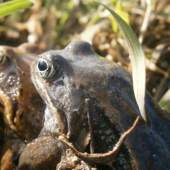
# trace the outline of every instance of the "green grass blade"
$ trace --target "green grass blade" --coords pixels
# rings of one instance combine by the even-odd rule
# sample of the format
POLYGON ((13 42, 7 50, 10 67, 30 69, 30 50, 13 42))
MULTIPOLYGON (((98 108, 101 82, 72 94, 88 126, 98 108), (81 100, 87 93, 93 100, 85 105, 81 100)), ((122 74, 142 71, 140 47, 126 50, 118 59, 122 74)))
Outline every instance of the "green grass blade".
POLYGON ((0 17, 3 17, 19 10, 31 7, 32 5, 33 7, 33 2, 32 2, 28 0, 14 0, 16 1, 11 1, 4 3, 0 4, 0 17))
POLYGON ((165 110, 170 113, 170 88, 164 95, 159 102, 159 105, 165 110))
POLYGON ((100 2, 96 0, 93 0, 100 4, 104 6, 110 12, 114 18, 125 40, 128 47, 131 58, 132 64, 133 85, 134 92, 137 103, 141 114, 144 120, 146 120, 145 103, 144 101, 145 97, 145 73, 145 55, 141 46, 136 36, 128 24, 119 16, 111 9, 107 6, 100 2))

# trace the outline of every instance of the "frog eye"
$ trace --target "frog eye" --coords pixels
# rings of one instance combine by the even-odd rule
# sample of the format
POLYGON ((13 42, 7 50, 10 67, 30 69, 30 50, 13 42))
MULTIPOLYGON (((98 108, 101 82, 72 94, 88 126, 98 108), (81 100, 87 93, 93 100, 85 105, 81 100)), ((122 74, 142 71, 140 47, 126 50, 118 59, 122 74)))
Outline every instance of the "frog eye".
POLYGON ((38 68, 40 75, 42 78, 47 78, 45 79, 50 78, 54 75, 55 71, 54 67, 51 61, 47 59, 40 59, 38 63, 38 68))
POLYGON ((0 48, 0 67, 7 66, 8 65, 10 61, 8 57, 2 48, 1 50, 0 48))

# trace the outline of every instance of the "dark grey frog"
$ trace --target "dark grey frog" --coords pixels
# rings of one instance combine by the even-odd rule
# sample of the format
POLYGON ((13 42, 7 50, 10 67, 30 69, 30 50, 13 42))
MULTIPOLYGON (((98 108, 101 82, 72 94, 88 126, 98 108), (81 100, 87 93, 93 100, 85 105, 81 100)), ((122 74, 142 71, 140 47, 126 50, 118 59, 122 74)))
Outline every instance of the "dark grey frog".
POLYGON ((99 169, 126 169, 158 170, 162 169, 167 170, 170 168, 170 118, 159 106, 150 95, 146 92, 145 102, 146 104, 147 122, 140 119, 133 132, 129 134, 124 142, 118 143, 127 130, 131 128, 137 116, 140 116, 139 110, 135 100, 130 74, 120 66, 113 62, 98 56, 87 42, 81 41, 76 41, 71 43, 63 50, 50 51, 40 55, 32 64, 31 68, 32 80, 37 90, 46 103, 45 120, 42 134, 52 136, 63 146, 56 149, 60 150, 62 148, 62 152, 68 154, 62 154, 61 159, 57 164, 57 169, 72 169, 76 167, 79 169, 87 167, 99 169), (74 161, 67 157, 70 154, 77 160, 78 164, 70 165, 74 161), (117 146, 120 149, 116 150, 117 146))

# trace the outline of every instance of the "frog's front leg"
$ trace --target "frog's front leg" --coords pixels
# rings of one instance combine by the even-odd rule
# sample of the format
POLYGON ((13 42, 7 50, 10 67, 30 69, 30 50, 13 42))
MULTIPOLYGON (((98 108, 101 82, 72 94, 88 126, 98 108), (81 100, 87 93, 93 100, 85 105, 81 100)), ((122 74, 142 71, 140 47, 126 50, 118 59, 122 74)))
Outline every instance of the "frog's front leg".
POLYGON ((63 135, 59 136, 59 140, 65 145, 69 148, 71 148, 75 154, 76 155, 84 161, 92 164, 97 163, 103 164, 107 164, 107 165, 111 166, 111 164, 116 158, 117 154, 118 154, 121 147, 121 146, 127 137, 134 129, 136 125, 139 120, 139 117, 137 117, 132 127, 122 134, 118 141, 112 150, 106 153, 93 153, 89 154, 85 152, 85 153, 80 152, 75 148, 71 142, 69 142, 66 136, 67 135, 63 135))
POLYGON ((7 138, 5 141, 5 143, 1 154, 0 169, 3 170, 12 169, 16 169, 17 164, 19 157, 20 154, 24 147, 24 143, 21 141, 17 139, 11 139, 7 138))

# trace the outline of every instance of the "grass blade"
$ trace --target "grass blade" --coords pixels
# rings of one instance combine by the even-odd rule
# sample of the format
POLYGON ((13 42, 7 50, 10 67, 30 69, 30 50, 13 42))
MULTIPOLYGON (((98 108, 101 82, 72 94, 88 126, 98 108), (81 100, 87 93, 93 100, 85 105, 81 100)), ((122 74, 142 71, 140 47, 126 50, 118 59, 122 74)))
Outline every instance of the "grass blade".
POLYGON ((32 5, 33 7, 33 2, 32 2, 28 0, 14 0, 16 1, 11 1, 4 3, 0 4, 0 17, 3 17, 19 10, 31 7, 32 5))
POLYGON ((96 2, 102 5, 111 13, 115 20, 125 40, 128 47, 132 63, 132 67, 133 83, 133 87, 136 100, 141 114, 144 120, 146 121, 145 102, 144 104, 145 98, 145 73, 145 55, 141 46, 136 36, 128 24, 119 16, 111 9, 107 6, 100 2, 96 0, 93 0, 96 2))
POLYGON ((159 105, 165 110, 170 113, 170 88, 164 95, 159 102, 159 105))

